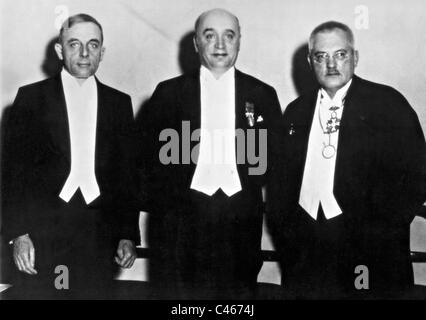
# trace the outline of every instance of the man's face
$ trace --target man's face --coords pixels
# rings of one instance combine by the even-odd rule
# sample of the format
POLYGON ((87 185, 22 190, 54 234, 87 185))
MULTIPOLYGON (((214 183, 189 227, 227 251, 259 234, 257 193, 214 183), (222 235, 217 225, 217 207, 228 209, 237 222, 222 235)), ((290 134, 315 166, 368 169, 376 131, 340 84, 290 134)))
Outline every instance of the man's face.
POLYGON ((104 54, 105 48, 102 47, 102 42, 101 31, 97 25, 91 22, 81 22, 74 25, 70 28, 64 30, 62 40, 60 44, 56 44, 55 49, 60 60, 62 60, 65 68, 73 77, 80 79, 86 79, 95 74, 102 59, 104 54))
POLYGON ((201 17, 196 33, 194 41, 195 48, 199 55, 201 64, 207 68, 215 74, 219 76, 224 73, 229 69, 234 66, 238 55, 240 43, 240 33, 237 19, 228 13, 223 11, 212 11, 201 17))
POLYGON ((314 71, 318 82, 327 92, 331 97, 351 79, 358 62, 358 52, 353 49, 345 32, 339 29, 333 29, 333 30, 321 32, 315 35, 313 39, 311 52, 309 58, 309 62, 314 71))

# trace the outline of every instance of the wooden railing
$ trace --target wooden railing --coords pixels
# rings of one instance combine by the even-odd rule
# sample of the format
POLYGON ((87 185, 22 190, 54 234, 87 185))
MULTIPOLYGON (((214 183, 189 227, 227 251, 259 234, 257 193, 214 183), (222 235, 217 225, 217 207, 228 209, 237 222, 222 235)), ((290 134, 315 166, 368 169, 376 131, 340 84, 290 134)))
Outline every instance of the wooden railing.
MULTIPOLYGON (((411 251, 411 259, 413 263, 426 263, 426 252, 411 251)), ((261 254, 262 254, 263 261, 269 262, 274 261, 278 261, 278 257, 276 252, 272 250, 262 250, 261 254)), ((152 256, 152 252, 153 251, 148 248, 137 248, 137 252, 138 258, 148 258, 152 256)), ((426 219, 426 206, 423 206, 418 215, 426 219)))

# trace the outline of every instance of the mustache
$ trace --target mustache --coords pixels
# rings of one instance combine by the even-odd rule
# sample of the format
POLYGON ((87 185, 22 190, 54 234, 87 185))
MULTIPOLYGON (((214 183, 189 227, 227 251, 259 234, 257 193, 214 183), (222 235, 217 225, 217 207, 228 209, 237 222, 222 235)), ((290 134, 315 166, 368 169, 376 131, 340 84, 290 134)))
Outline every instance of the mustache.
POLYGON ((329 69, 331 70, 327 70, 326 75, 340 75, 340 72, 338 70, 334 69, 329 69))

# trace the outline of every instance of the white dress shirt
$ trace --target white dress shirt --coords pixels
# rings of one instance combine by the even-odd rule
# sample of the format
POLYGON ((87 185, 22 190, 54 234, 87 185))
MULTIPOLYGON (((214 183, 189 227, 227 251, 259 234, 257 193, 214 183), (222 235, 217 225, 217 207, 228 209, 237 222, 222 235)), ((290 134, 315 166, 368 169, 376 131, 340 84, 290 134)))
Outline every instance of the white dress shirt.
POLYGON ((200 70, 201 110, 201 126, 199 155, 196 168, 191 185, 191 189, 197 190, 211 196, 220 188, 230 197, 242 189, 237 169, 235 150, 235 68, 229 70, 217 80, 208 69, 202 66, 200 70))
POLYGON ((87 78, 81 86, 77 81, 77 79, 73 77, 64 69, 61 73, 62 82, 64 91, 67 111, 70 134, 71 158, 71 171, 59 195, 59 197, 68 203, 79 187, 87 204, 91 202, 99 196, 100 192, 95 173, 95 153, 96 131, 98 102, 97 85, 94 76, 87 78))
POLYGON ((339 107, 336 111, 337 118, 341 120, 344 104, 344 99, 352 80, 350 80, 347 84, 336 92, 332 100, 324 89, 319 89, 316 106, 310 133, 306 160, 304 169, 304 173, 299 200, 299 204, 312 218, 316 220, 319 206, 321 204, 326 220, 342 214, 342 210, 336 200, 333 192, 334 186, 335 167, 338 147, 339 131, 328 134, 326 132, 327 122, 331 117, 330 107, 339 107), (335 147, 335 152, 332 157, 327 158, 323 156, 323 148, 328 145, 335 147))

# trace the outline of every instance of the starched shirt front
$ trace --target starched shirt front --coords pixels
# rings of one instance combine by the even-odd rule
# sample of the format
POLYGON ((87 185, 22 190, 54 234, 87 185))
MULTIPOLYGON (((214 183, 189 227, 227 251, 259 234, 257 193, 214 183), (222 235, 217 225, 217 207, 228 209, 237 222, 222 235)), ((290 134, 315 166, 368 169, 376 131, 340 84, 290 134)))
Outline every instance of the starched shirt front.
POLYGON ((343 213, 334 195, 334 184, 335 168, 338 149, 339 131, 340 122, 335 119, 341 120, 344 106, 344 100, 352 81, 351 79, 347 84, 336 92, 332 100, 323 88, 318 91, 317 101, 309 138, 307 154, 299 200, 299 205, 316 221, 319 207, 320 203, 326 219, 330 219, 343 213), (331 147, 332 153, 327 154, 331 147), (326 150, 323 149, 328 146, 331 146, 326 150))
POLYGON ((70 135, 71 159, 71 171, 59 195, 59 197, 68 203, 79 187, 87 205, 100 195, 100 191, 95 174, 95 160, 96 132, 98 101, 97 85, 94 76, 89 77, 81 84, 64 69, 61 74, 67 110, 70 135))
POLYGON ((225 194, 230 196, 242 190, 241 184, 237 169, 235 149, 235 68, 230 69, 217 80, 208 69, 202 66, 200 70, 201 112, 200 149, 196 169, 191 184, 191 189, 197 190, 210 196, 214 194, 218 189, 222 189, 225 194))

